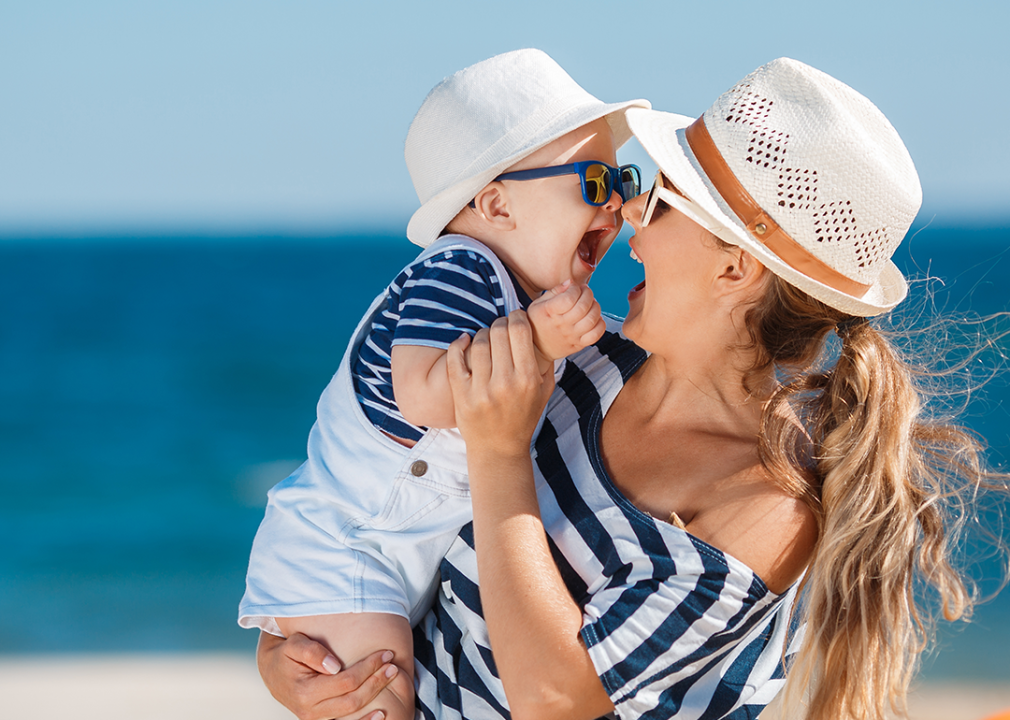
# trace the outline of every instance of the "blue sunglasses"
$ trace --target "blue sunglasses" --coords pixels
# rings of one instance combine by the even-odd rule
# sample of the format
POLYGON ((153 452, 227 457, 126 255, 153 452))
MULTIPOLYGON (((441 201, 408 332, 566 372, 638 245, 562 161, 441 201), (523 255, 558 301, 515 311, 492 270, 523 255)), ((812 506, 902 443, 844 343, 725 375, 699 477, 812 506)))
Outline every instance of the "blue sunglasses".
MULTIPOLYGON (((584 161, 564 165, 507 172, 496 177, 494 181, 511 180, 519 181, 573 174, 579 175, 583 200, 591 206, 598 207, 606 204, 615 188, 624 203, 639 195, 641 190, 641 169, 632 164, 614 167, 600 161, 584 161)), ((470 207, 475 207, 475 201, 471 199, 470 207)))

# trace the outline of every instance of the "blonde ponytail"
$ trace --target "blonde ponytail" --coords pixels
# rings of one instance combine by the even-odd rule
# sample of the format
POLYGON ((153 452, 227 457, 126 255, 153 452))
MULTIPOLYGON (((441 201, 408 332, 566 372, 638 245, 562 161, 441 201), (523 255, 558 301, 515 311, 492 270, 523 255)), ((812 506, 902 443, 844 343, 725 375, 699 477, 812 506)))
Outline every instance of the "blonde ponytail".
POLYGON ((764 300, 748 310, 746 320, 758 358, 754 373, 774 367, 783 383, 764 409, 759 452, 772 477, 794 496, 803 498, 819 518, 819 537, 802 585, 800 615, 805 624, 803 644, 790 669, 787 701, 805 692, 808 720, 851 718, 882 720, 888 707, 903 714, 907 690, 931 631, 931 621, 921 598, 922 587, 932 588, 942 601, 943 615, 950 620, 968 616, 974 599, 949 559, 961 519, 956 511, 961 500, 992 479, 981 464, 981 446, 970 433, 954 425, 925 419, 915 374, 884 335, 865 321, 851 319, 773 276, 764 300), (826 357, 826 337, 835 330, 841 341, 835 362, 826 357))

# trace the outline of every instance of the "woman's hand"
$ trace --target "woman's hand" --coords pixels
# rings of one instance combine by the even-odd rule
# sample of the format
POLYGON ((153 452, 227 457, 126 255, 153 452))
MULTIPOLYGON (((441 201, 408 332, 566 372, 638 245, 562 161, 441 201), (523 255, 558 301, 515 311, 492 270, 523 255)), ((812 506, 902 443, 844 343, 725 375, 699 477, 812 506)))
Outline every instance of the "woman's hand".
POLYGON ((553 387, 553 372, 541 376, 536 367, 531 328, 524 312, 516 311, 475 336, 472 343, 462 337, 447 351, 447 366, 458 426, 465 440, 474 517, 474 540, 480 584, 480 596, 494 657, 513 720, 577 720, 600 717, 614 709, 580 637, 583 613, 568 591, 555 564, 540 515, 530 451, 531 436, 553 387))
MULTIPOLYGON (((263 681, 274 697, 301 720, 321 720, 344 717, 355 713, 365 706, 396 677, 397 668, 390 664, 394 654, 389 651, 376 652, 355 664, 342 669, 326 647, 297 632, 286 639, 261 631, 257 652, 257 663, 263 681)), ((381 720, 383 713, 377 712, 365 720, 381 720)))
POLYGON ((516 310, 506 318, 498 318, 489 329, 479 331, 471 341, 466 334, 449 346, 447 353, 447 369, 454 402, 457 425, 467 444, 467 455, 487 449, 503 454, 518 454, 528 457, 530 444, 536 425, 553 388, 553 372, 542 373, 538 370, 531 327, 524 311, 516 310))

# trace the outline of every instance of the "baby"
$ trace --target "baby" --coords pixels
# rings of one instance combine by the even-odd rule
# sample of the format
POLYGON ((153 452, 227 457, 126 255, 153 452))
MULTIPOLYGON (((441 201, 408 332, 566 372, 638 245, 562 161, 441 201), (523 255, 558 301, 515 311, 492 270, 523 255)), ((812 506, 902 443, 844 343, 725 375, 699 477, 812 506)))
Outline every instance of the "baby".
POLYGON ((620 229, 620 204, 639 193, 640 173, 635 166, 616 167, 616 149, 631 136, 623 114, 630 106, 649 107, 645 100, 606 105, 585 91, 543 52, 523 49, 488 59, 441 81, 426 98, 410 126, 404 155, 422 205, 408 223, 407 238, 426 249, 373 302, 354 334, 339 369, 321 397, 308 444, 308 461, 270 492, 266 514, 254 541, 239 623, 283 636, 299 631, 327 645, 345 666, 379 649, 392 649, 401 672, 364 713, 381 710, 388 719, 414 717, 411 626, 430 608, 444 551, 471 518, 464 443, 456 430, 445 362, 446 347, 464 332, 472 334, 515 309, 527 309, 542 373, 548 373, 566 356, 598 340, 605 327, 587 281, 620 229))

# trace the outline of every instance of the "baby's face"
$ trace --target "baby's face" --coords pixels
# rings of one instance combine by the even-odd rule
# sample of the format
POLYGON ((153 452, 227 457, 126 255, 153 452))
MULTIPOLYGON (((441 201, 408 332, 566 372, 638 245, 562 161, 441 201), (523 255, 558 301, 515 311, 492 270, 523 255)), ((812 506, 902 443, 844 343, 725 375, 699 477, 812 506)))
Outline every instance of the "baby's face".
MULTIPOLYGON (((622 224, 620 195, 615 191, 605 205, 594 207, 583 201, 579 176, 574 174, 520 181, 503 181, 508 197, 509 210, 516 223, 515 232, 495 251, 510 268, 526 291, 533 297, 569 279, 581 284, 586 283, 600 260, 610 247, 622 224)), ((601 119, 582 127, 554 141, 508 170, 522 170, 594 160, 616 167, 616 153, 612 132, 606 120, 601 119)))

